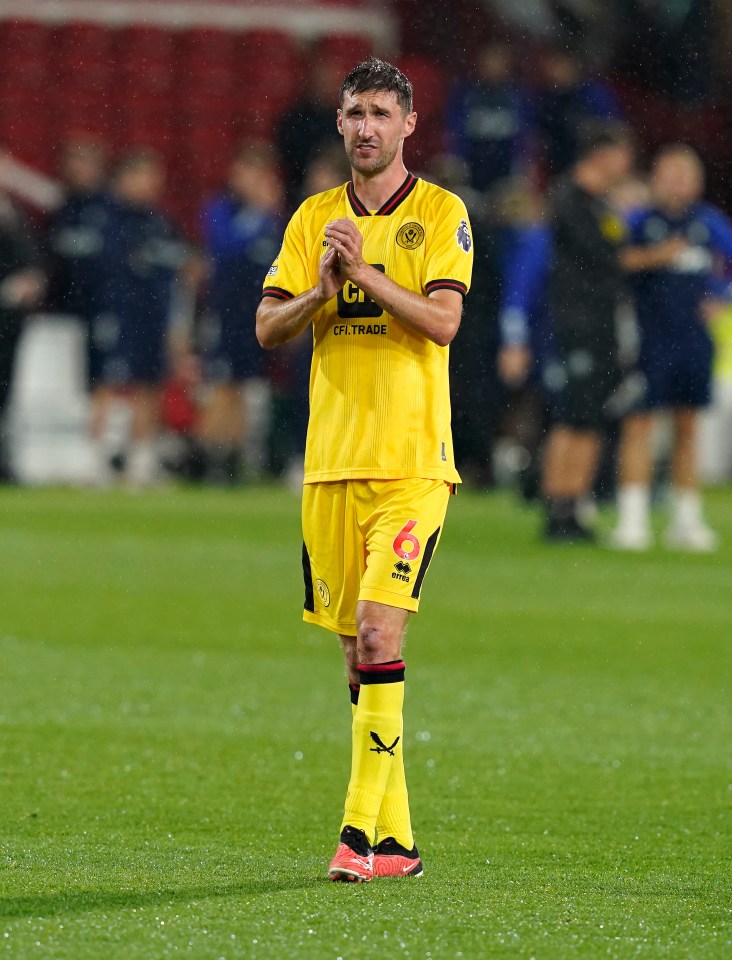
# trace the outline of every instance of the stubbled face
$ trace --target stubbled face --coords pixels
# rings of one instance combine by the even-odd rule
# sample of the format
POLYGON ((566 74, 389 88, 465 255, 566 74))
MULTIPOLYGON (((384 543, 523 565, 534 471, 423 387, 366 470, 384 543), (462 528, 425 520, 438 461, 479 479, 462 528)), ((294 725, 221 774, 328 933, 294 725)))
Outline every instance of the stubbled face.
POLYGON ((386 170, 401 154, 403 140, 413 132, 417 117, 416 113, 405 114, 398 102, 396 93, 383 91, 367 91, 363 93, 345 94, 342 108, 338 110, 338 129, 344 138, 346 154, 353 169, 365 176, 372 176, 386 170))
POLYGON ((661 206, 673 210, 685 210, 699 200, 702 195, 704 186, 703 175, 700 165, 690 156, 671 153, 659 159, 654 168, 651 179, 651 187, 654 198, 661 206))

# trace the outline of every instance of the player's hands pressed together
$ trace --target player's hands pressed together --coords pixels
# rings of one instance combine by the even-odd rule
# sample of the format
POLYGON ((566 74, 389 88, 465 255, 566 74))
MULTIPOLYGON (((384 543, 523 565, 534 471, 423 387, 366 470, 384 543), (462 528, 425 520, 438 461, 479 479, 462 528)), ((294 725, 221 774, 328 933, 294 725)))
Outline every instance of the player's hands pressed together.
POLYGON ((335 249, 330 247, 321 259, 318 272, 319 280, 317 290, 319 297, 325 303, 334 297, 344 285, 346 278, 340 267, 339 258, 335 249))
POLYGON ((327 225, 325 231, 325 237, 330 245, 331 250, 337 254, 340 272, 344 281, 347 279, 357 283, 359 276, 367 265, 362 258, 363 237, 353 221, 347 218, 343 218, 334 221, 327 225))
POLYGON ((459 326, 462 310, 462 298, 460 294, 450 290, 440 290, 427 297, 403 287, 362 259, 363 238, 355 223, 346 217, 329 223, 325 229, 325 238, 338 258, 338 268, 343 284, 347 279, 357 286, 403 326, 442 346, 447 345, 453 338, 459 326))

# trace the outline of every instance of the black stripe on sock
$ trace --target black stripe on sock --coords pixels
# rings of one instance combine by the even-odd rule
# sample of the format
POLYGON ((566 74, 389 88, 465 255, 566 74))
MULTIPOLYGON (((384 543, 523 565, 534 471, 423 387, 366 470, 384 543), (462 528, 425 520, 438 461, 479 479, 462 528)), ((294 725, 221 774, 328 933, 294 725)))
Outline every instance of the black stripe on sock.
POLYGON ((302 552, 302 562, 305 592, 304 609, 310 612, 314 612, 314 597, 312 573, 310 559, 305 543, 303 541, 302 552))
POLYGON ((405 666, 403 661, 392 661, 385 664, 381 664, 369 665, 359 664, 359 675, 361 685, 368 685, 388 683, 404 682, 405 676, 405 666), (372 669, 368 669, 370 665, 372 669))
POLYGON ((422 583, 432 558, 440 533, 441 527, 438 527, 436 531, 428 538, 426 545, 422 561, 414 586, 411 596, 414 599, 418 599, 420 594, 422 583))

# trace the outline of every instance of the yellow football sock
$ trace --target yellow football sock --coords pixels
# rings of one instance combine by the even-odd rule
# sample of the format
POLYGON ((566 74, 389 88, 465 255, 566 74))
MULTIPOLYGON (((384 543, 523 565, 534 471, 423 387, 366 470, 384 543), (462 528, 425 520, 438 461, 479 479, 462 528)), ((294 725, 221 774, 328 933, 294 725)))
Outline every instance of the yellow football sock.
POLYGON ((342 828, 347 825, 363 830, 371 844, 375 842, 377 821, 393 762, 402 749, 402 713, 404 694, 404 662, 398 661, 385 664, 359 664, 361 686, 352 726, 352 764, 342 828))
POLYGON ((411 824, 408 795, 402 749, 396 753, 392 762, 389 776, 376 823, 377 839, 382 840, 388 837, 392 837, 407 850, 411 850, 414 845, 414 839, 411 824))

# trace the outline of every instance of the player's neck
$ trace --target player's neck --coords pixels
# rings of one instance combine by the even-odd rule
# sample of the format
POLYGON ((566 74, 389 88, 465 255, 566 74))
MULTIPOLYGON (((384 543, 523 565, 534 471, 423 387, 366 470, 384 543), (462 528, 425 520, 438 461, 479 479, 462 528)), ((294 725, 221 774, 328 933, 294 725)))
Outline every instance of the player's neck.
POLYGON ((390 199, 406 179, 408 172, 402 160, 392 163, 388 169, 371 176, 362 174, 352 168, 352 178, 356 195, 367 210, 378 210, 390 199))

